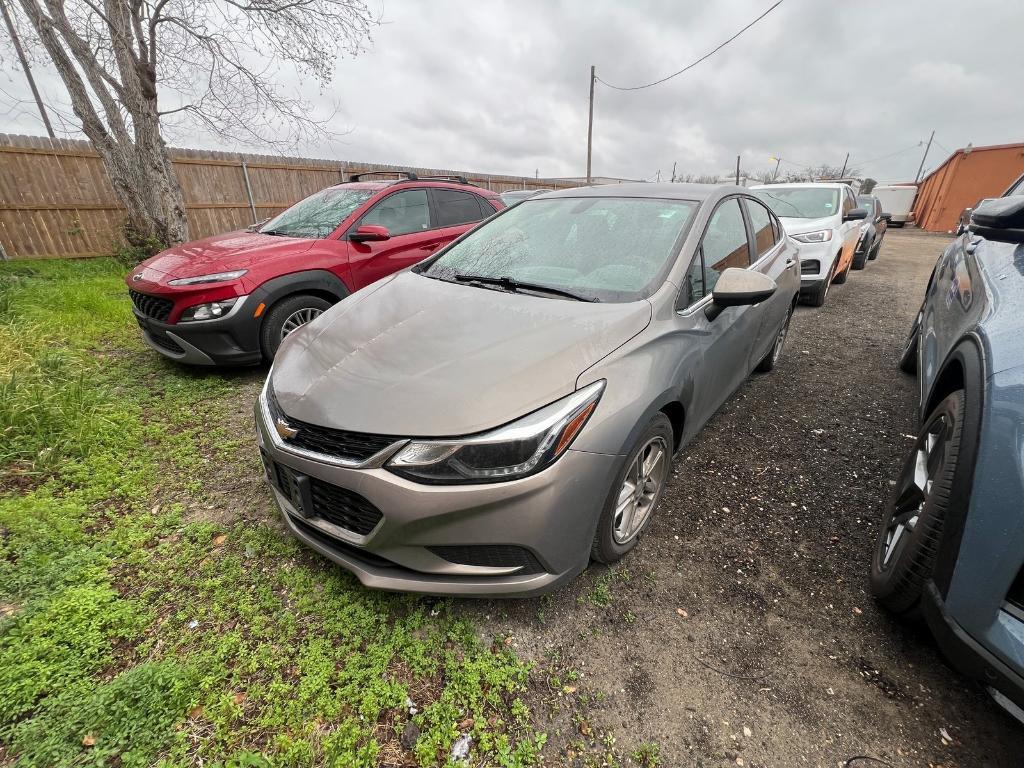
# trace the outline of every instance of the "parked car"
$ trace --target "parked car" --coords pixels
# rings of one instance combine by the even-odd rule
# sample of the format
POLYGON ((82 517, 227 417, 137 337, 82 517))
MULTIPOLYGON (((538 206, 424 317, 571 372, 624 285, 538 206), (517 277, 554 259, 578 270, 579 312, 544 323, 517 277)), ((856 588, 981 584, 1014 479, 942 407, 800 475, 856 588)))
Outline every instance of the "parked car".
POLYGON ((256 407, 258 439, 269 482, 289 530, 301 541, 349 570, 370 587, 431 593, 528 594, 549 591, 580 573, 591 559, 611 563, 632 549, 655 514, 675 455, 753 369, 771 370, 780 357, 800 284, 796 249, 768 208, 740 187, 675 184, 624 184, 558 191, 524 201, 494 217, 425 262, 364 288, 285 339, 256 407))
POLYGON ((872 194, 879 199, 884 210, 890 214, 890 225, 897 228, 903 228, 905 224, 914 220, 913 207, 919 188, 915 185, 877 185, 872 189, 872 194))
POLYGON ((470 184, 460 177, 420 177, 407 172, 398 180, 369 180, 375 173, 354 174, 351 181, 315 193, 250 231, 220 235, 170 248, 143 262, 126 278, 135 314, 146 342, 156 351, 179 362, 199 365, 252 364, 271 360, 284 337, 354 291, 421 260, 505 206, 495 194, 470 184))
POLYGON ((922 613, 944 652, 963 672, 981 682, 998 702, 1024 723, 1024 450, 1024 222, 1024 193, 986 202, 974 212, 969 231, 955 240, 940 257, 928 283, 922 307, 914 321, 900 365, 918 374, 920 427, 886 510, 872 562, 871 587, 881 604, 898 615, 922 613))
POLYGON ((844 183, 794 183, 753 186, 749 188, 773 210, 781 220, 789 236, 800 243, 801 279, 801 297, 808 304, 818 307, 823 306, 832 283, 841 284, 845 283, 853 262, 854 253, 860 234, 860 223, 867 215, 867 211, 858 207, 851 187, 844 183))
POLYGON ((880 201, 872 195, 862 195, 857 197, 858 207, 867 211, 867 216, 862 221, 859 240, 855 250, 852 268, 856 270, 864 269, 868 261, 877 258, 888 224, 889 214, 882 211, 880 201))
POLYGON ((523 200, 528 199, 552 190, 543 187, 542 189, 533 189, 511 190, 499 194, 499 196, 506 206, 511 206, 523 200))

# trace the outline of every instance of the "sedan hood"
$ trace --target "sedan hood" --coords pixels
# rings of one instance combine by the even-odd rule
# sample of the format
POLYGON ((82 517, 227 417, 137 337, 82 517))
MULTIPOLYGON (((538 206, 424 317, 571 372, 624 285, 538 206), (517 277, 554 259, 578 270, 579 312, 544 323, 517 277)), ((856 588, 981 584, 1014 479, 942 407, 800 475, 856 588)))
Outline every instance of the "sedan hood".
POLYGON ((171 278, 191 277, 210 273, 247 269, 257 263, 265 263, 275 258, 292 256, 306 251, 314 244, 315 240, 267 235, 243 231, 219 235, 183 244, 164 251, 142 263, 141 267, 171 278))
POLYGON ((589 303, 496 291, 439 281, 404 271, 351 296, 285 339, 270 375, 277 399, 284 413, 305 422, 346 430, 413 437, 435 437, 473 434, 506 423, 575 391, 578 375, 648 326, 652 307, 645 301, 622 304, 589 303))
POLYGON ((792 235, 801 234, 821 230, 834 228, 836 225, 836 217, 830 216, 828 217, 813 219, 779 217, 787 234, 792 235))

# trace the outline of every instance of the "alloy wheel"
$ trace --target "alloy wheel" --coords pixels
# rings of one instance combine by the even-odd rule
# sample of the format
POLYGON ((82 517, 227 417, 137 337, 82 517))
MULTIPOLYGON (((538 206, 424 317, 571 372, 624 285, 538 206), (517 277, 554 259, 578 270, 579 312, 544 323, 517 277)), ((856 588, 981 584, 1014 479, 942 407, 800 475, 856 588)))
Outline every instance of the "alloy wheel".
POLYGON ((642 530, 656 504, 667 477, 669 461, 668 445, 662 437, 658 436, 649 440, 637 454, 626 474, 616 502, 616 507, 613 522, 613 536, 616 543, 622 545, 630 541, 642 530))
POLYGON ((792 308, 787 315, 787 318, 779 332, 775 341, 772 352, 772 365, 776 364, 781 356, 788 331, 788 329, 792 316, 792 308))
POLYGON ((282 340, 289 334, 303 325, 311 321, 323 313, 323 309, 307 307, 301 308, 290 314, 285 320, 282 326, 281 335, 282 340))
POLYGON ((892 515, 888 521, 879 559, 880 568, 889 568, 898 558, 914 530, 931 495, 934 482, 945 462, 946 448, 953 431, 951 420, 944 414, 936 418, 918 439, 913 462, 909 462, 900 481, 892 515))

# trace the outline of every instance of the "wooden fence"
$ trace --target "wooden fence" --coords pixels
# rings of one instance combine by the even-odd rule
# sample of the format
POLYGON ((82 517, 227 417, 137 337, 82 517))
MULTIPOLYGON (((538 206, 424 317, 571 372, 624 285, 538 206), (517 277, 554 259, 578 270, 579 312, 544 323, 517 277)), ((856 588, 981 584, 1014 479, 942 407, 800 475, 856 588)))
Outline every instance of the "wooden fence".
MULTIPOLYGON (((116 197, 100 159, 87 142, 0 134, 0 259, 63 258, 108 255, 123 243, 121 230, 126 214, 116 197)), ((458 174, 492 191, 542 187, 565 188, 578 184, 567 180, 491 175, 446 169, 413 168, 380 164, 256 155, 185 149, 172 149, 173 164, 183 190, 191 237, 198 238, 239 229, 275 214, 313 192, 346 180, 351 173, 369 170, 411 170, 421 175, 458 174)))

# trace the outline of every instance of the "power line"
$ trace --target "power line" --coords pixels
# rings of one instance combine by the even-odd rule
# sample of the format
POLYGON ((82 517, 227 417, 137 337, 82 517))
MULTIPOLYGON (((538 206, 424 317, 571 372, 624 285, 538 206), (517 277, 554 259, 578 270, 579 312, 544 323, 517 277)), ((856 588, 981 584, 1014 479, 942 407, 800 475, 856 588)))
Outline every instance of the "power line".
POLYGON ((922 146, 923 142, 919 141, 915 144, 892 153, 882 156, 863 161, 855 160, 853 164, 858 166, 867 165, 882 160, 894 157, 919 147, 922 146))
POLYGON ((731 37, 711 51, 680 70, 656 81, 642 85, 629 87, 616 86, 594 75, 596 79, 606 86, 616 90, 625 91, 641 90, 667 81, 691 69, 707 59, 736 39, 776 9, 785 0, 778 0, 760 15, 741 29, 731 37))

